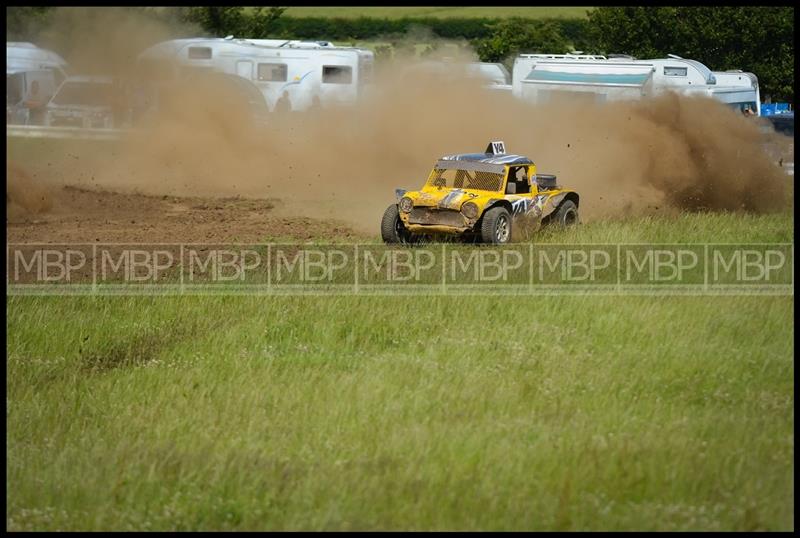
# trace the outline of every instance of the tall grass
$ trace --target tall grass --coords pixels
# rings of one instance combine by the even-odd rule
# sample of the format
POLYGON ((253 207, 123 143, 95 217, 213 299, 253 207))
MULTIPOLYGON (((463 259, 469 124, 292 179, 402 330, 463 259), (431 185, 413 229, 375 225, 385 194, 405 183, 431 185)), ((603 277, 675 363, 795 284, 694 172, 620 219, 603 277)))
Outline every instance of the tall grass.
MULTIPOLYGON (((793 530, 793 505, 793 297, 420 297, 7 297, 7 528, 11 530, 194 530, 408 529, 793 530)), ((589 224, 545 241, 793 241, 790 216, 702 215, 589 224)))

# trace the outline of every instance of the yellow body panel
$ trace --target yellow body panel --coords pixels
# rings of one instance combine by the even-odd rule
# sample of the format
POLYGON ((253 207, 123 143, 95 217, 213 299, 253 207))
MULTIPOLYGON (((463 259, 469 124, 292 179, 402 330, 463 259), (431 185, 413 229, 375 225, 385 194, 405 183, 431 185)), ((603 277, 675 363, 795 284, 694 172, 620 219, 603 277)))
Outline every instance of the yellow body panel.
MULTIPOLYGON (((413 203, 413 209, 408 212, 400 210, 400 218, 407 229, 415 234, 430 233, 458 234, 473 230, 485 211, 499 203, 511 208, 512 217, 525 215, 540 219, 552 212, 571 190, 563 189, 539 189, 536 183, 531 184, 531 178, 535 177, 536 171, 535 165, 529 165, 527 175, 530 192, 518 194, 505 194, 510 169, 519 165, 505 165, 502 186, 498 191, 433 186, 428 183, 419 190, 403 192, 401 197, 409 197, 413 203), (479 210, 474 218, 468 218, 461 211, 463 205, 468 202, 473 202, 479 210)), ((431 178, 435 172, 435 168, 431 173, 431 178)))

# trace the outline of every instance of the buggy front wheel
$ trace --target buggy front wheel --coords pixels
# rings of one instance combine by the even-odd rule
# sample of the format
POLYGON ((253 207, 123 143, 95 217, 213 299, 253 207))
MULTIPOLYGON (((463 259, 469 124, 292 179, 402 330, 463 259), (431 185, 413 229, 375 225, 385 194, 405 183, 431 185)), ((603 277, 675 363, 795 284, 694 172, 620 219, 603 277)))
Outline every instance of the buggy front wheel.
POLYGON ((493 207, 484 213, 481 229, 481 238, 484 243, 495 244, 505 244, 511 241, 512 225, 512 220, 510 214, 506 208, 502 207, 493 207))
POLYGON ((388 244, 407 244, 412 242, 412 235, 406 228, 399 215, 398 205, 392 204, 386 210, 383 216, 381 224, 381 236, 383 241, 388 244))

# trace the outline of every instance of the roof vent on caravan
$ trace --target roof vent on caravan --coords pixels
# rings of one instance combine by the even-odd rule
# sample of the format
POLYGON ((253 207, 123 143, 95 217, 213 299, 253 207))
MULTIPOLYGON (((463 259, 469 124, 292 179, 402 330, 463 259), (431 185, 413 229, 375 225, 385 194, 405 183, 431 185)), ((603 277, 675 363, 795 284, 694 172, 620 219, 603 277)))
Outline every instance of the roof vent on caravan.
POLYGON ((679 60, 683 59, 683 58, 677 55, 671 54, 667 54, 668 57, 673 59, 677 59, 679 60))
POLYGON ((525 53, 518 56, 521 58, 551 59, 588 60, 604 60, 607 58, 602 55, 578 55, 577 53, 563 54, 547 54, 533 53, 535 54, 525 53))
POLYGON ((610 59, 621 59, 632 60, 636 60, 636 57, 630 55, 624 54, 609 54, 608 57, 610 59))
POLYGON ((285 43, 280 47, 295 48, 336 48, 331 42, 325 41, 306 41, 292 40, 285 43))

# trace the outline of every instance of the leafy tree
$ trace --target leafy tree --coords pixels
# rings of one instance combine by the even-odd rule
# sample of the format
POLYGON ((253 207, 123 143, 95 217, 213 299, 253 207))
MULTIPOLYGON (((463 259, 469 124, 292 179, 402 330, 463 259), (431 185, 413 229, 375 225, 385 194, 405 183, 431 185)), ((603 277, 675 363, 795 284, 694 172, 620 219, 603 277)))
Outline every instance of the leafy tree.
POLYGON ((481 61, 490 62, 498 62, 505 61, 519 53, 534 53, 538 52, 555 53, 565 53, 571 50, 571 46, 563 36, 556 22, 549 20, 532 20, 520 18, 510 18, 490 25, 492 32, 490 37, 483 39, 475 40, 473 44, 481 61))
POLYGON ((271 7, 267 8, 259 7, 251 8, 249 13, 242 7, 229 6, 221 7, 204 6, 187 8, 184 14, 185 21, 199 24, 205 32, 218 37, 233 35, 238 37, 257 38, 269 37, 277 21, 281 16, 286 8, 282 7, 271 7))
POLYGON ((600 7, 589 12, 591 38, 599 52, 628 54, 641 58, 663 57, 670 53, 700 61, 713 70, 740 69, 753 72, 759 79, 762 96, 771 95, 776 98, 793 101, 794 52, 793 47, 794 30, 793 25, 794 7, 719 7, 701 6, 697 7, 600 7))
POLYGON ((286 8, 273 6, 266 9, 262 7, 257 7, 253 8, 250 24, 250 36, 256 38, 266 38, 270 37, 271 32, 276 22, 282 15, 286 8))
POLYGON ((6 8, 7 18, 7 41, 29 41, 36 35, 47 25, 51 17, 54 8, 50 7, 33 7, 9 6, 6 8))

